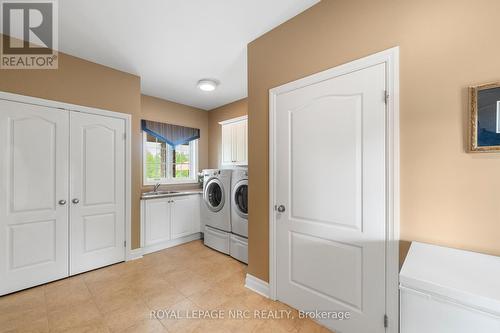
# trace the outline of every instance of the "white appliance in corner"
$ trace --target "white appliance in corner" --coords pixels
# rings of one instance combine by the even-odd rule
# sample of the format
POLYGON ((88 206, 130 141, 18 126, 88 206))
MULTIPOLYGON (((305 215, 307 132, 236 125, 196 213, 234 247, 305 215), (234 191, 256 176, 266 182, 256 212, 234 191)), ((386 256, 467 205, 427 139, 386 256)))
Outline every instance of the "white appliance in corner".
POLYGON ((229 255, 230 249, 231 221, 230 216, 230 204, 231 178, 232 170, 216 169, 203 170, 204 180, 202 214, 205 223, 204 236, 204 244, 209 247, 229 255))
POLYGON ((401 320, 401 333, 468 333, 472 332, 491 333, 500 332, 500 257, 413 242, 400 274, 401 320))
POLYGON ((234 169, 232 173, 231 190, 231 229, 232 231, 230 243, 230 255, 234 258, 245 263, 248 263, 248 168, 242 168, 240 169, 234 169))

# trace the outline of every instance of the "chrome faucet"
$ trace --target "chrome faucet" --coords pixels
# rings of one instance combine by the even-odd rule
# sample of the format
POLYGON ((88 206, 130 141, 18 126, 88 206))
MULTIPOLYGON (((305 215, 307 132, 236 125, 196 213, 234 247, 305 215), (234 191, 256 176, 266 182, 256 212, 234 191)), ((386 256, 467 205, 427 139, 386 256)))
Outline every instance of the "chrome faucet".
POLYGON ((157 192, 159 187, 160 187, 161 184, 159 183, 157 183, 154 185, 153 192, 157 192))

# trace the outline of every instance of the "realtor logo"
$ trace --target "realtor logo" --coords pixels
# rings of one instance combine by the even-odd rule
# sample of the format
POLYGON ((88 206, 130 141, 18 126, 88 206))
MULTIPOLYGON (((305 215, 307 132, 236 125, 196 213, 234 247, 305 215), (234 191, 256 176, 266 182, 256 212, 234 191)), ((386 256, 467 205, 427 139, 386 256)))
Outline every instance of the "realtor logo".
POLYGON ((1 3, 2 34, 1 57, 0 68, 5 69, 57 69, 58 62, 57 51, 57 5, 56 0, 38 1, 28 1, 2 0, 1 3))

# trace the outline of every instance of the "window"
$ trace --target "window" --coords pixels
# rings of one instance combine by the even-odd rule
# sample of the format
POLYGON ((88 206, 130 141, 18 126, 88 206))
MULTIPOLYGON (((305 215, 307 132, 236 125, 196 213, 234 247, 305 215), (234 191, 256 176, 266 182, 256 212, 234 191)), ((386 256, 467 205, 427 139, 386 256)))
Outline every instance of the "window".
POLYGON ((164 184, 187 183, 197 183, 197 156, 198 140, 193 140, 188 143, 175 146, 175 148, 159 140, 153 136, 143 132, 144 139, 143 144, 143 161, 144 185, 150 185, 158 183, 164 184))

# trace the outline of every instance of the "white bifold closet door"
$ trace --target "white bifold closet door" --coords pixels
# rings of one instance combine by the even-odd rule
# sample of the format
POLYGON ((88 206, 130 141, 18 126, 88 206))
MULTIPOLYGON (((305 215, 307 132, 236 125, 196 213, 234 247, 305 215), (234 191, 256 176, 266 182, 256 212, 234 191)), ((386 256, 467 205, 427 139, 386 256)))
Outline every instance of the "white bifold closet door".
POLYGON ((121 261, 125 259, 125 154, 125 120, 77 112, 71 112, 70 119, 70 227, 70 275, 72 275, 121 261))
POLYGON ((122 261, 125 257, 125 120, 117 118, 9 101, 0 99, 0 295, 2 295, 122 261))
POLYGON ((8 293, 68 276, 68 211, 69 131, 69 115, 68 111, 26 104, 0 100, 0 295, 8 293))

